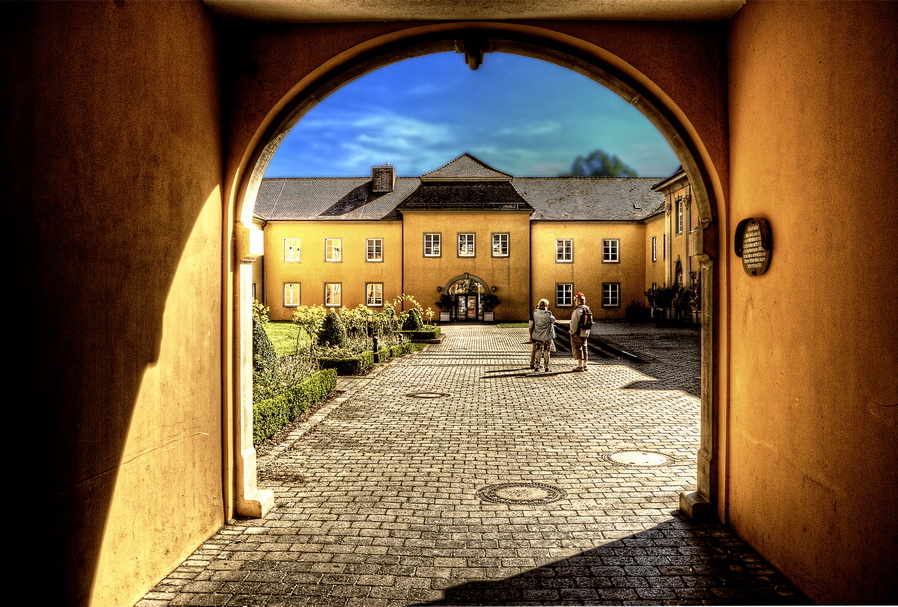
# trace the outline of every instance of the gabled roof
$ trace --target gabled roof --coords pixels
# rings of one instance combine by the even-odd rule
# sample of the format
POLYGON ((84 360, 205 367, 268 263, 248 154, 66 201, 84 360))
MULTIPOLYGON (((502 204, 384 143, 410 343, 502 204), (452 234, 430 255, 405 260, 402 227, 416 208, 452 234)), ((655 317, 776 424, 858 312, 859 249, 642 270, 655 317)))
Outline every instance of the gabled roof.
POLYGON ((424 182, 398 206, 398 211, 419 210, 501 210, 531 211, 533 207, 518 193, 510 181, 501 182, 495 181, 448 181, 424 182))
POLYGON ((495 170, 470 154, 466 153, 436 170, 420 176, 422 181, 465 181, 470 180, 485 181, 489 180, 506 181, 511 181, 513 176, 495 170))
POLYGON ((670 177, 664 179, 653 186, 653 190, 659 191, 667 187, 684 184, 689 180, 682 165, 680 165, 670 177))
POLYGON ((399 218, 396 208, 421 182, 416 178, 398 178, 393 192, 381 194, 372 192, 370 177, 349 178, 285 178, 263 179, 253 213, 267 220, 394 220, 399 218))
POLYGON ((469 154, 465 154, 440 168, 419 178, 397 178, 393 192, 380 194, 372 192, 371 177, 341 178, 286 178, 264 179, 257 198, 255 214, 265 220, 397 220, 403 210, 453 210, 532 211, 531 219, 541 221, 639 221, 653 216, 663 210, 663 193, 654 190, 658 178, 563 177, 538 177, 516 178, 495 170, 469 154))

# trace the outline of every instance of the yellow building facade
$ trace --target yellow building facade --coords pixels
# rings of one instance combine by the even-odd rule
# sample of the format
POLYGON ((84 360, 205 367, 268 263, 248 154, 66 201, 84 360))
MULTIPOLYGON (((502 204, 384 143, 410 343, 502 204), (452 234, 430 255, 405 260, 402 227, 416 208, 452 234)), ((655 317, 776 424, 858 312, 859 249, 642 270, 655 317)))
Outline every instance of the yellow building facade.
POLYGON ((402 275, 403 225, 397 221, 323 221, 317 222, 285 221, 265 225, 265 249, 263 277, 265 300, 271 318, 286 320, 292 317, 293 309, 301 305, 333 307, 354 307, 363 304, 376 309, 402 294, 402 275))
POLYGON ((255 213, 265 233, 265 254, 255 275, 257 299, 260 280, 271 319, 288 320, 299 305, 322 305, 335 308, 363 305, 377 309, 406 293, 433 310, 442 305, 442 320, 525 320, 538 299, 548 298, 557 318, 569 320, 575 293, 583 292, 597 319, 624 319, 628 303, 645 304, 646 274, 651 261, 646 252, 647 224, 656 229, 662 224, 664 196, 656 190, 657 178, 513 178, 465 154, 437 170, 417 178, 396 178, 393 166, 373 167, 371 179, 272 179, 264 181, 255 213))

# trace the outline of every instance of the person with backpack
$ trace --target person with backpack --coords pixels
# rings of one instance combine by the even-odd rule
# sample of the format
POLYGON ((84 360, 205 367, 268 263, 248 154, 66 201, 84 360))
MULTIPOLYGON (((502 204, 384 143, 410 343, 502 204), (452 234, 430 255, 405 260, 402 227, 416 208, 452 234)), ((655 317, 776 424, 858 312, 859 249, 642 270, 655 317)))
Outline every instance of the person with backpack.
POLYGON ((577 292, 574 297, 574 302, 576 306, 572 314, 570 324, 571 350, 577 360, 577 366, 572 370, 577 371, 586 371, 588 360, 588 340, 593 322, 593 317, 590 309, 586 304, 586 296, 581 292, 577 292))

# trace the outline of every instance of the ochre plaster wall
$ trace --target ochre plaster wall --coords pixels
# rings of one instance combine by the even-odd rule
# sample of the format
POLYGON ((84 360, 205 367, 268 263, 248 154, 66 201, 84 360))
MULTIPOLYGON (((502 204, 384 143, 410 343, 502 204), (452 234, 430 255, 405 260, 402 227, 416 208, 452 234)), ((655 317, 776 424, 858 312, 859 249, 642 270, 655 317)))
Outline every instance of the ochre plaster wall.
POLYGON ((24 304, 11 333, 25 332, 9 343, 22 344, 12 374, 26 386, 27 399, 18 401, 22 417, 16 434, 28 436, 28 444, 16 454, 34 468, 27 483, 16 485, 30 546, 39 551, 31 562, 40 575, 32 593, 47 605, 129 606, 223 523, 221 353, 222 164, 221 113, 213 23, 201 3, 55 2, 11 4, 2 6, 2 142, 5 208, 13 215, 14 281, 24 304), (36 499, 26 495, 34 485, 41 489, 36 499))
POLYGON ((894 88, 898 58, 898 2, 749 2, 734 18, 730 43, 731 227, 725 252, 730 258, 732 317, 728 515, 734 528, 815 600, 822 603, 892 603, 898 595, 895 578, 898 483, 895 466, 898 362, 898 256, 894 255, 898 221, 895 136, 898 128, 894 88), (774 250, 769 272, 759 277, 746 276, 732 250, 732 229, 745 217, 764 217, 771 222, 774 250))
POLYGON ((637 222, 583 222, 532 222, 532 275, 533 306, 541 298, 548 299, 554 315, 560 320, 569 320, 574 306, 560 307, 556 305, 556 284, 561 283, 573 283, 573 292, 584 292, 595 319, 624 319, 627 304, 633 301, 644 302, 645 264, 644 253, 645 225, 637 222), (620 283, 620 306, 606 308, 602 306, 602 283, 620 283), (556 240, 566 238, 573 239, 573 263, 556 261, 556 240), (603 239, 617 239, 619 243, 619 263, 603 263, 603 239))
MULTIPOLYGON (((645 221, 645 282, 644 291, 651 289, 654 283, 658 288, 665 286, 667 280, 666 273, 665 236, 666 215, 662 213, 645 221), (652 237, 656 238, 656 247, 654 261, 652 253, 652 237)), ((644 303, 648 303, 644 296, 640 301, 644 303)))
POLYGON ((497 287, 495 294, 501 302, 494 311, 496 320, 527 319, 530 245, 529 232, 529 212, 497 212, 405 211, 403 217, 405 251, 404 292, 415 297, 422 306, 436 309, 435 302, 441 297, 436 287, 446 287, 451 280, 467 273, 482 279, 490 288, 497 287), (510 238, 509 257, 492 257, 491 252, 491 233, 508 233, 510 238), (423 257, 423 233, 441 233, 441 257, 423 257), (475 233, 475 257, 458 257, 457 233, 475 233))
MULTIPOLYGON (((294 307, 284 307, 284 283, 301 283, 301 306, 324 305, 324 283, 342 283, 342 307, 353 308, 366 302, 366 283, 384 283, 384 304, 393 301, 402 294, 403 244, 402 224, 398 221, 330 221, 296 222, 278 221, 267 224, 265 228, 265 279, 266 305, 270 307, 269 317, 274 320, 291 320, 294 307), (283 239, 288 237, 301 239, 300 262, 285 262, 283 257, 283 239), (342 262, 325 262, 325 238, 342 238, 342 262), (368 238, 383 238, 383 262, 366 262, 366 242, 368 238)), ((425 308, 431 303, 421 301, 425 308)))

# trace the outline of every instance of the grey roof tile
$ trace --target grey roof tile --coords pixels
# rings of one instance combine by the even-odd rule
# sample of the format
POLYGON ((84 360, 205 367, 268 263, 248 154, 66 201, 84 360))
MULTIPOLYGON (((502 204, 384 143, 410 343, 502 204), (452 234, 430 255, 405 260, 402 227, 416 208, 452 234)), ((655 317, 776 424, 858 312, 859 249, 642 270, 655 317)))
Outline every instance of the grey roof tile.
POLYGON ((638 221, 656 215, 663 207, 663 194, 652 189, 658 178, 558 177, 533 177, 515 178, 492 169, 472 156, 465 154, 437 170, 418 178, 399 177, 393 192, 378 194, 372 193, 370 177, 342 178, 280 178, 263 180, 256 202, 255 214, 266 220, 396 220, 403 210, 430 209, 524 210, 533 209, 531 220, 550 221, 619 220, 638 221))
POLYGON ((424 182, 407 198, 398 207, 399 211, 414 210, 460 209, 481 210, 532 210, 532 206, 520 195, 510 182, 484 181, 440 181, 438 182, 424 182))
POLYGON ((518 191, 534 208, 531 220, 561 221, 604 220, 642 220, 654 214, 663 202, 663 195, 651 189, 657 179, 650 178, 570 177, 560 178, 527 177, 514 179, 513 184, 518 191))
POLYGON ((495 170, 470 154, 466 153, 436 170, 421 176, 422 181, 439 180, 493 180, 510 181, 513 176, 495 170))
POLYGON ((371 192, 371 179, 367 177, 352 178, 279 178, 263 180, 254 210, 255 214, 267 220, 380 220, 399 219, 395 209, 399 203, 415 190, 421 181, 417 178, 397 178, 394 192, 378 194, 371 192))

